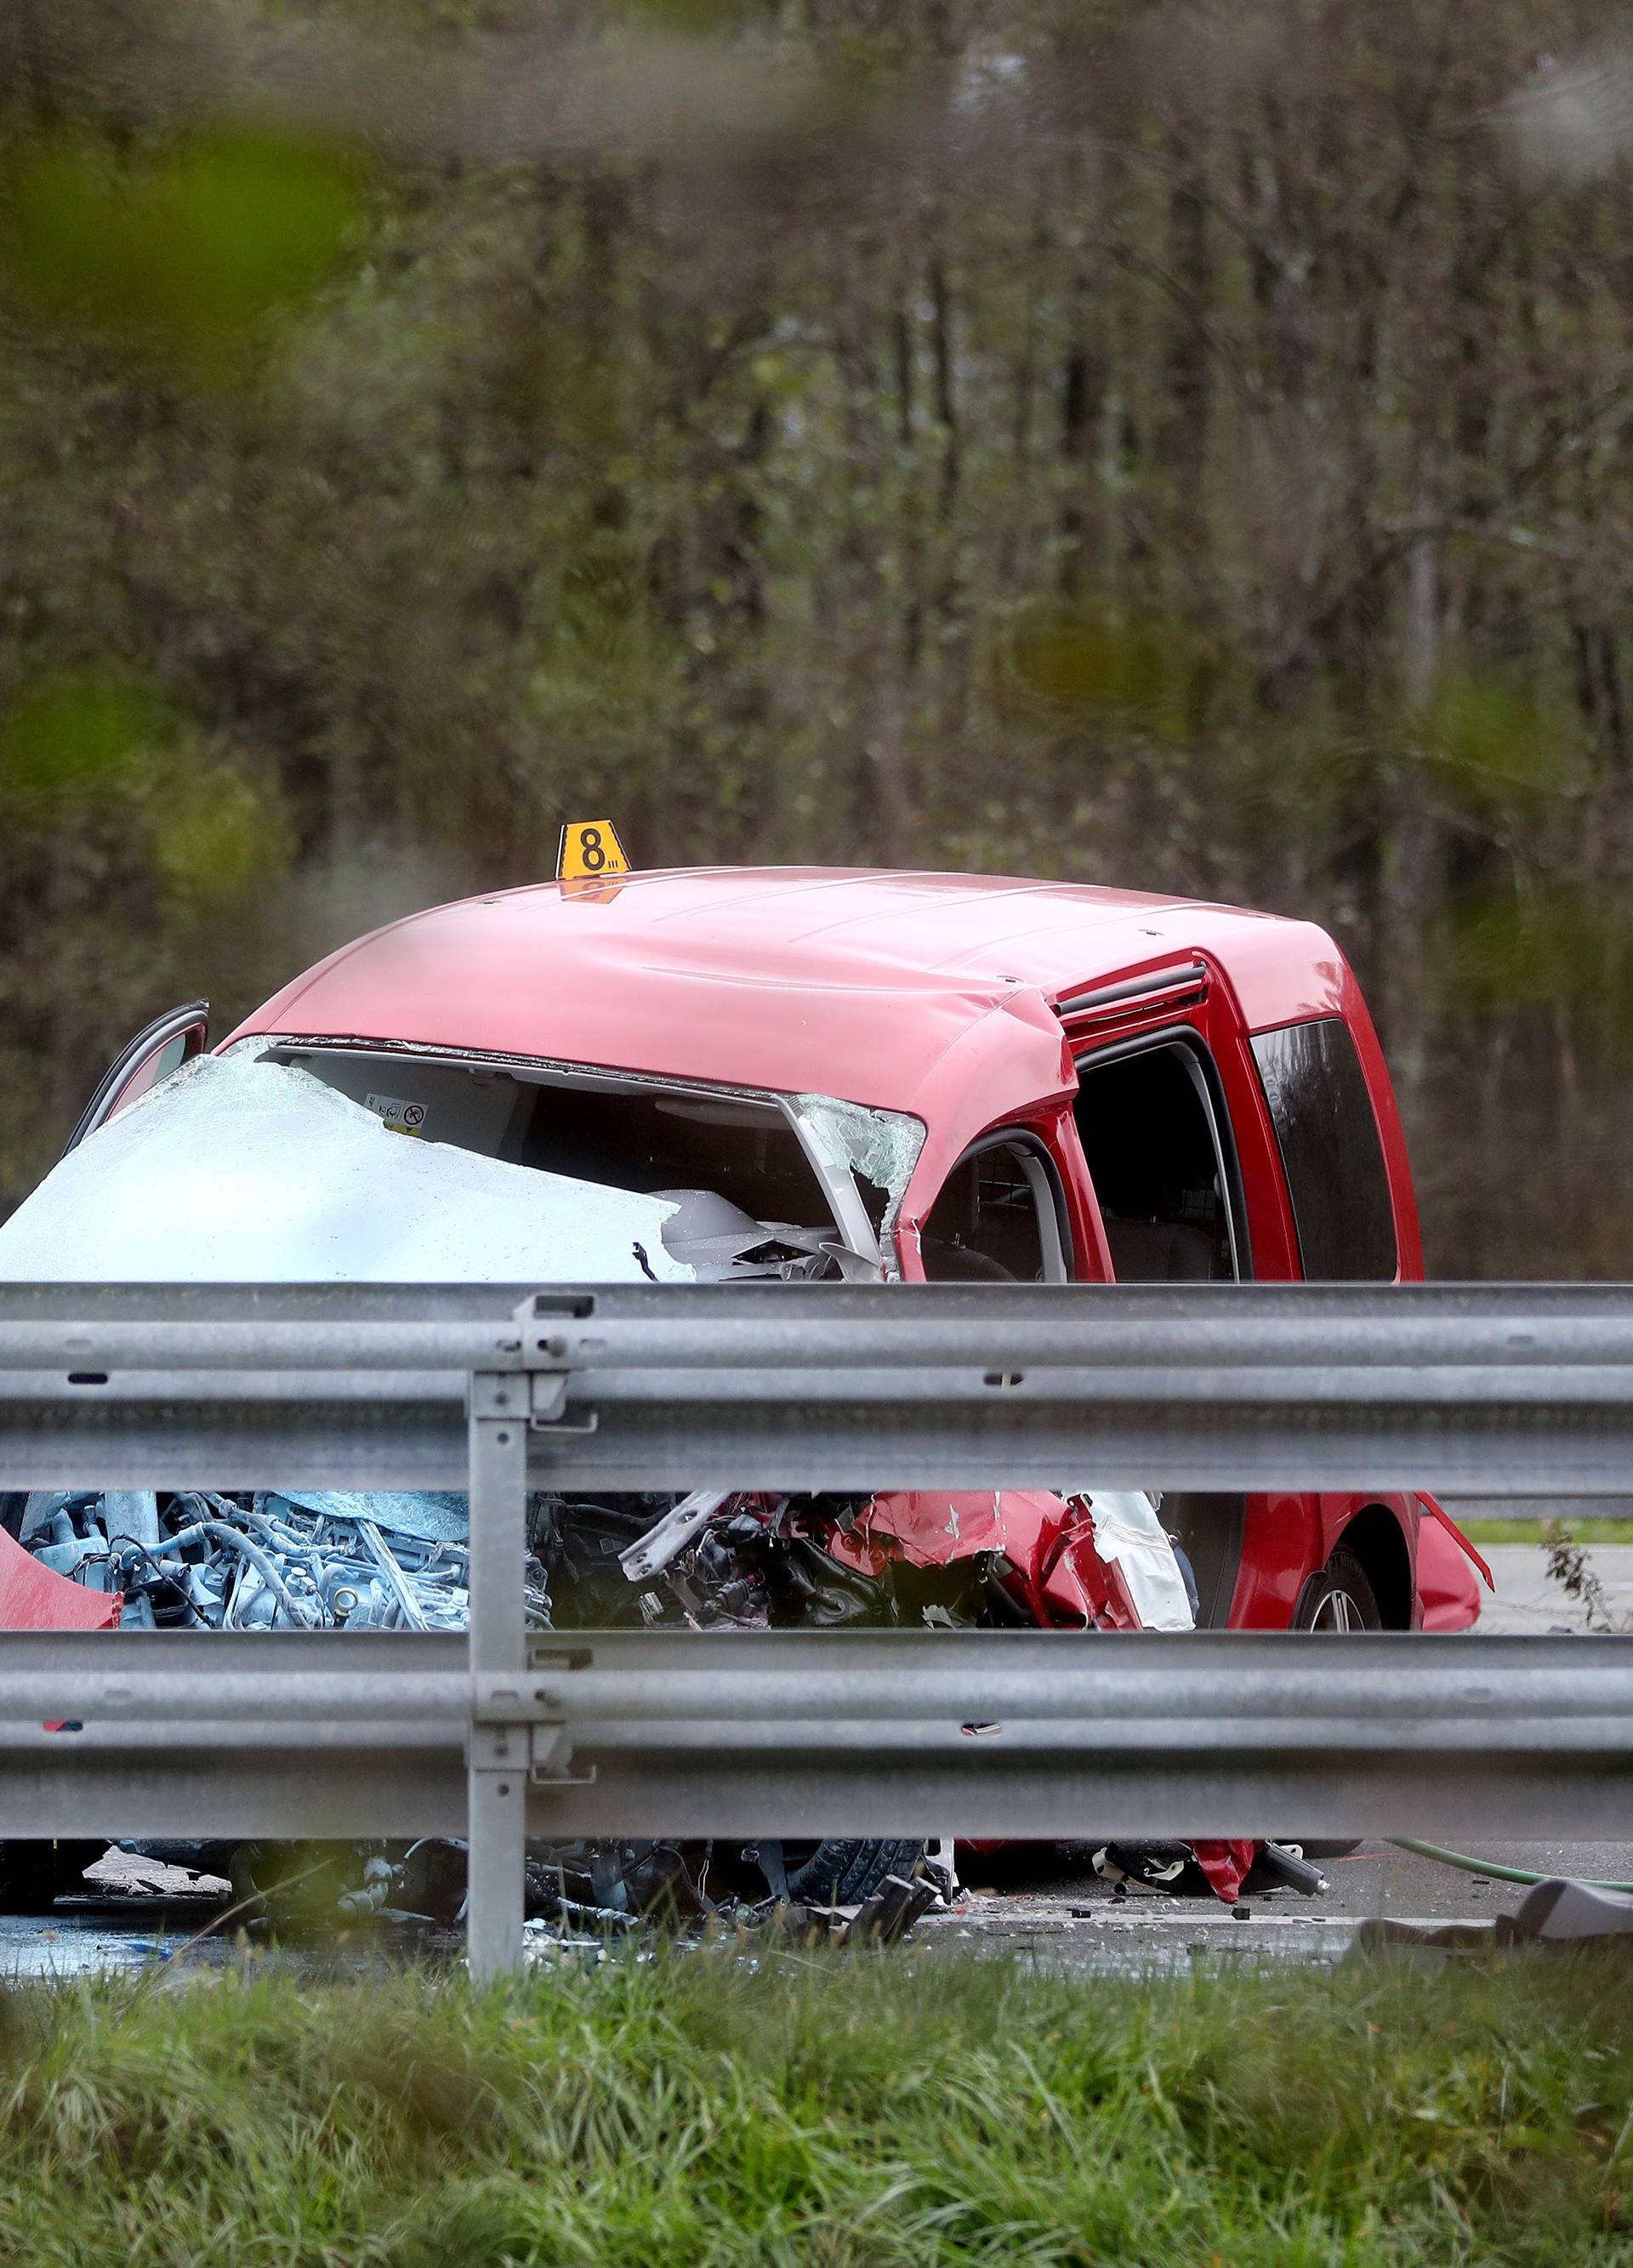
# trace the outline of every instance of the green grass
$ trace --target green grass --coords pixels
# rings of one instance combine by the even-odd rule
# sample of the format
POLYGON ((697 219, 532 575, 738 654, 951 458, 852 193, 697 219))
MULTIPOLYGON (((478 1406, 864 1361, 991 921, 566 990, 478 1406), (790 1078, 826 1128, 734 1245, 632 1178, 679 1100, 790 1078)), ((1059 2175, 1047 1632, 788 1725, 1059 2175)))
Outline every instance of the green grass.
MULTIPOLYGON (((1494 1518, 1466 1521, 1459 1523, 1468 1538, 1477 1544, 1533 1543, 1541 1546, 1544 1522, 1537 1520, 1507 1520, 1494 1518)), ((1566 1518, 1562 1523, 1575 1540, 1584 1545, 1633 1543, 1633 1519, 1566 1518)))
POLYGON ((1633 1970, 1608 1960, 1531 1958, 1440 1975, 1388 1965, 1119 1984, 912 1955, 776 1961, 754 1975, 730 1952, 549 1976, 484 1999, 434 1980, 317 1986, 241 1977, 135 1993, 129 1984, 17 1991, 0 2006, 0 2257, 70 2268, 496 2268, 502 2263, 1090 2264, 1135 2268, 1361 2268, 1372 2263, 1606 2264, 1633 2259, 1633 1970))

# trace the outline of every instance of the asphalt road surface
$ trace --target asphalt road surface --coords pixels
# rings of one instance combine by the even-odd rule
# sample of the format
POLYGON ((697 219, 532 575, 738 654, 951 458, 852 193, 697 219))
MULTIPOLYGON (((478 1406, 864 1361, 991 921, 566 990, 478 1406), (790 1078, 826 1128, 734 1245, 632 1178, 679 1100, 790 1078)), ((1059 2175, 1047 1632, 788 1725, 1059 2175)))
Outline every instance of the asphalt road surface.
MULTIPOLYGON (((1478 1630, 1488 1634, 1546 1634, 1555 1628, 1586 1628, 1585 1611, 1548 1577, 1545 1552, 1535 1543, 1480 1546, 1496 1580, 1496 1593, 1484 1598, 1478 1630)), ((1588 1564, 1604 1588, 1611 1621, 1633 1626, 1633 1545, 1595 1545, 1588 1550, 1588 1564)))
MULTIPOLYGON (((1137 1892, 1121 1899, 1094 1874, 1086 1846, 1018 1846, 970 1862, 957 1909, 922 1922, 912 1942, 933 1958, 960 1951, 1011 1955, 1096 1974, 1135 1974, 1179 1969, 1196 1961, 1335 1961, 1348 1950, 1363 1919, 1381 1915, 1422 1921, 1488 1920, 1518 1904, 1522 1889, 1468 1876, 1386 1845, 1367 1845, 1352 1856, 1322 1860, 1332 1888, 1316 1900, 1283 1891, 1248 1900, 1238 1909, 1137 1892)), ((235 1929, 209 1930, 225 1910, 225 1885, 198 1887, 183 1875, 114 1854, 92 1870, 85 1895, 61 1901, 49 1915, 0 1917, 0 1978, 46 1977, 139 1970, 161 1963, 175 1971, 211 1970, 246 1958, 247 1943, 235 1929)), ((1476 1854, 1541 1873, 1633 1882, 1633 1844, 1482 1844, 1476 1854)), ((384 1927, 351 1931, 336 1945, 305 1944, 271 1956, 302 1971, 392 1965, 426 1955, 424 1940, 384 1927)), ((559 1950, 547 1933, 535 1948, 545 1955, 559 1950)), ((268 1955, 251 1940, 247 1957, 264 1961, 268 1955)), ((451 1954, 451 1940, 433 1949, 451 1954)))

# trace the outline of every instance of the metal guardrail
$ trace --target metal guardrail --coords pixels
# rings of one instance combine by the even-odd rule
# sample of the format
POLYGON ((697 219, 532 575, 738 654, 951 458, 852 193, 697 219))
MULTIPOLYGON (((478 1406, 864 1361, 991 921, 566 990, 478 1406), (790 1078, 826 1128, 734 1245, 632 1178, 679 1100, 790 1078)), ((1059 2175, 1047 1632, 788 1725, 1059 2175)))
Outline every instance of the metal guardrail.
POLYGON ((1088 1643, 1068 1633, 734 1633, 728 1645, 663 1633, 528 1635, 519 1587, 528 1489, 1129 1486, 1223 1490, 1427 1488, 1495 1496, 1622 1494, 1633 1470, 1633 1291, 1613 1287, 607 1287, 571 1289, 0 1286, 0 1486, 470 1487, 470 1633, 0 1633, 0 1834, 469 1834, 472 1972, 487 1979, 519 1961, 526 1833, 1122 1833, 1614 1831, 1633 1794, 1633 1665, 1617 1642, 1368 1638, 1335 1656, 1330 1638, 1216 1633, 1088 1643))

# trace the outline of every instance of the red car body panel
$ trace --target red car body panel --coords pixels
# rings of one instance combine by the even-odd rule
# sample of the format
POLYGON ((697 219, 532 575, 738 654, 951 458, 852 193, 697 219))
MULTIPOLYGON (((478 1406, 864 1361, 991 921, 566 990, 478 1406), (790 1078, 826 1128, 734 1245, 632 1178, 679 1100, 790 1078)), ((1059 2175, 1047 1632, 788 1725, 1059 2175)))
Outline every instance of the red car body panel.
POLYGON ((1093 1523, 1082 1502, 1046 1491, 934 1491, 884 1493, 874 1498, 852 1527, 831 1539, 826 1548, 844 1563, 873 1574, 892 1557, 920 1566, 942 1565, 979 1553, 1001 1551, 1015 1571, 1011 1589, 1040 1626, 1138 1630, 1142 1621, 1118 1566, 1102 1560, 1095 1549, 1093 1523))
POLYGON ((121 1594, 91 1590, 48 1569, 0 1528, 0 1628, 41 1631, 99 1629, 117 1626, 122 1602, 121 1594))
MULTIPOLYGON (((860 870, 701 869, 635 873, 610 884, 550 883, 491 895, 408 917, 344 947, 284 988, 232 1035, 343 1040, 584 1064, 786 1094, 817 1094, 917 1116, 927 1134, 899 1211, 896 1253, 905 1278, 921 1279, 920 1230, 949 1173, 973 1140, 998 1127, 1031 1129, 1053 1154, 1063 1185, 1078 1277, 1107 1281, 1113 1267, 1073 1114, 1080 1057, 1175 1018, 1155 997, 1097 1013, 1087 1029, 1056 1011, 1083 990, 1201 966, 1206 983, 1182 1014, 1210 1053, 1234 1137, 1253 1275, 1261 1282, 1299 1279, 1298 1236, 1252 1035, 1315 1018, 1341 1018, 1354 1038, 1385 1162, 1401 1278, 1422 1277, 1421 1240, 1406 1148, 1384 1059, 1356 981, 1334 942, 1315 925, 1247 910, 1065 882, 860 870)), ((939 1493, 879 1498, 848 1547, 935 1564, 1001 1547, 1018 1594, 1040 1624, 1122 1627, 1130 1609, 1119 1580, 1098 1563, 1082 1514, 1059 1498, 1018 1491, 967 1499, 939 1493)), ((1345 1534, 1369 1536, 1387 1620, 1420 1624, 1419 1512, 1414 1497, 1289 1493, 1252 1499, 1228 1622, 1244 1629, 1286 1627, 1304 1585, 1345 1534)), ((1478 1609, 1430 1521, 1435 1624, 1461 1627, 1478 1609)))
POLYGON ((1457 1631, 1469 1627, 1478 1617, 1482 1601, 1475 1571, 1489 1589, 1495 1587, 1489 1567, 1460 1528, 1434 1498, 1421 1493, 1417 1500, 1429 1517, 1420 1527, 1416 1585, 1422 1609, 1422 1628, 1427 1631, 1457 1631))

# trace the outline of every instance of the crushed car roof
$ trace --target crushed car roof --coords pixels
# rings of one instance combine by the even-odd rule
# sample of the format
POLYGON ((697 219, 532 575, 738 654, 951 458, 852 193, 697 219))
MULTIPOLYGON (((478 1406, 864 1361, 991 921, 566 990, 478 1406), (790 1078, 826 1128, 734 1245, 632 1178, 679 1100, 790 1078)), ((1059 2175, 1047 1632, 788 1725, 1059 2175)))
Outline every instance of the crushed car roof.
POLYGON ((927 1117, 972 1079, 1041 1097, 1073 1082, 1052 1002, 1071 990, 1200 953, 1233 988, 1252 1028, 1336 1011, 1353 996, 1343 958, 1319 927, 1241 909, 1089 885, 946 873, 810 868, 706 868, 646 872, 592 887, 551 882, 466 900, 410 916, 345 946, 285 988, 234 1033, 344 1037, 557 1059, 789 1093, 816 1092, 927 1117))

